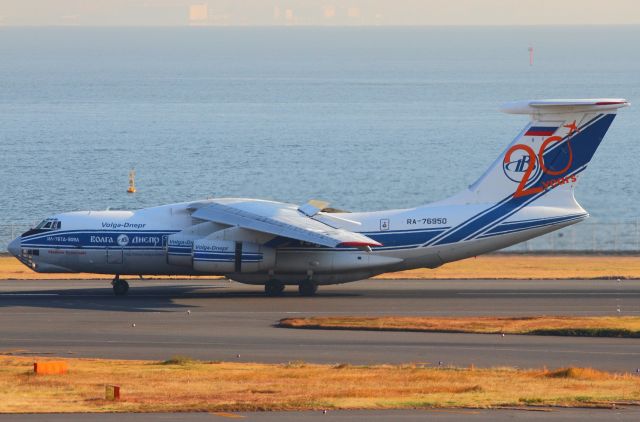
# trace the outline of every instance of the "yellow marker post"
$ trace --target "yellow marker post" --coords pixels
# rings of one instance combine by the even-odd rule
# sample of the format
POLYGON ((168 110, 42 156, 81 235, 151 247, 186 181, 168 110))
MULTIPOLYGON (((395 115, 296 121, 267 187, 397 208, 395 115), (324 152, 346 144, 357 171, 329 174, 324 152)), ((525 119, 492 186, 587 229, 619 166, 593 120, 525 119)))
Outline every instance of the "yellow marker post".
POLYGON ((127 193, 134 193, 136 192, 135 183, 135 170, 133 169, 131 169, 129 173, 129 186, 127 190, 127 193))

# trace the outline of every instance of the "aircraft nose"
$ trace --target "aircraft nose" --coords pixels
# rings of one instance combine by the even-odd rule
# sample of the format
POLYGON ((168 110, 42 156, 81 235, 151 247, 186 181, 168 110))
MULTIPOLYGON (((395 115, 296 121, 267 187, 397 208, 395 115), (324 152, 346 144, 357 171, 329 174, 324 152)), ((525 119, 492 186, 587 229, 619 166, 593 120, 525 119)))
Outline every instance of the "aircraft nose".
POLYGON ((21 243, 21 238, 20 236, 15 239, 9 243, 8 248, 8 252, 15 257, 17 257, 20 255, 21 243))

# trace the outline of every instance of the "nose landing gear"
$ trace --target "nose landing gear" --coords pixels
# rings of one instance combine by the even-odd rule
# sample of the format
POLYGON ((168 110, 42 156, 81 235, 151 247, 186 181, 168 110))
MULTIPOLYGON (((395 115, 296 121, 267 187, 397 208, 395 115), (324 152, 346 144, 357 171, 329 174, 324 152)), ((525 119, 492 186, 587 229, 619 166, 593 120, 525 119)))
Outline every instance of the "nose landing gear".
POLYGON ((126 296, 129 288, 129 284, 126 280, 122 280, 119 278, 119 274, 116 274, 111 284, 112 284, 114 293, 117 296, 126 296))

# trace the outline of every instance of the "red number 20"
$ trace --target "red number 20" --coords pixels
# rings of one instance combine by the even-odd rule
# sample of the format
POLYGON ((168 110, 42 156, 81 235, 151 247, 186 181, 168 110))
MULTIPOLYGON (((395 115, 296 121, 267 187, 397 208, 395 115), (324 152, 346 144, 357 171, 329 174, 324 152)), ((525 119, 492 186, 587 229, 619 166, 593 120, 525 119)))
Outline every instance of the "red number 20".
POLYGON ((518 150, 523 150, 529 157, 529 162, 530 164, 526 170, 514 193, 515 198, 535 194, 540 192, 544 189, 541 186, 526 188, 528 182, 532 172, 533 172, 536 160, 538 161, 543 172, 552 176, 557 176, 562 174, 568 170, 572 163, 572 151, 570 143, 567 143, 569 152, 569 156, 566 167, 558 171, 551 170, 546 167, 544 161, 544 154, 545 150, 550 143, 562 141, 563 138, 557 136, 553 136, 546 139, 542 144, 537 155, 530 146, 521 144, 516 144, 509 149, 505 155, 504 160, 505 163, 510 162, 512 153, 518 150))

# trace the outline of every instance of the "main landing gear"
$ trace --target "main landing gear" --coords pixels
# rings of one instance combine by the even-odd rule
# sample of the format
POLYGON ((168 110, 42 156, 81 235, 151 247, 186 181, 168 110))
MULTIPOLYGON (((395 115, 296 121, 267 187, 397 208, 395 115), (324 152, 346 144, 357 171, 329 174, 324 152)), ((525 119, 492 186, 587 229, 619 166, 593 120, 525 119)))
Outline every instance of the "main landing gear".
POLYGON ((129 288, 129 284, 126 280, 122 280, 119 278, 119 274, 116 274, 111 284, 112 284, 114 293, 117 296, 125 296, 127 293, 129 288))
POLYGON ((265 294, 270 297, 279 296, 283 295, 284 289, 285 291, 285 286, 282 282, 275 280, 269 280, 265 285, 265 294))
POLYGON ((299 294, 302 296, 313 296, 316 294, 318 286, 317 284, 310 280, 305 280, 307 281, 300 282, 298 286, 299 290, 299 294))
MULTIPOLYGON (((265 285, 265 294, 270 297, 281 296, 283 295, 285 288, 285 284, 280 281, 276 280, 269 280, 265 285)), ((302 296, 313 296, 316 294, 318 286, 316 283, 310 280, 305 280, 307 281, 300 282, 298 286, 299 290, 299 294, 302 296)))

